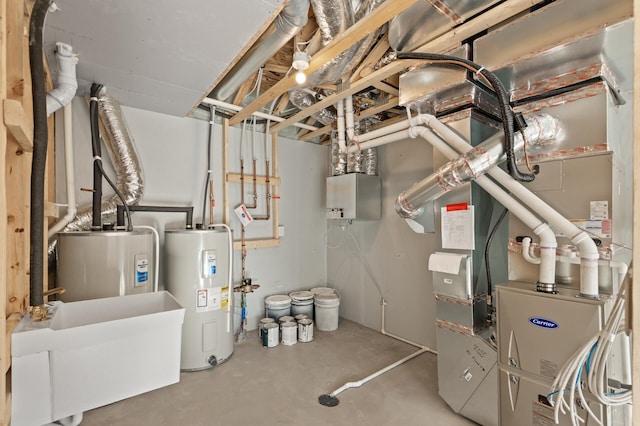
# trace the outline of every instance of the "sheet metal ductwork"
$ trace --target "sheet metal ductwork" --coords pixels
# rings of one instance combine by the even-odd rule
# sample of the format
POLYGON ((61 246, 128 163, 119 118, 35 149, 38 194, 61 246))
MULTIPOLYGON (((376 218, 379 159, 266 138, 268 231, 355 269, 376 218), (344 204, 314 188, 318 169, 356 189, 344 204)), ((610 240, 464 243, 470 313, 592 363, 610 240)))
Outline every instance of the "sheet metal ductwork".
POLYGON ((430 0, 420 0, 389 22, 389 41, 392 48, 397 51, 410 52, 431 40, 443 34, 455 26, 460 24, 469 18, 499 2, 498 0, 440 0, 436 1, 430 0))
MULTIPOLYGON (((351 1, 311 0, 311 4, 322 35, 322 45, 326 46, 339 34, 367 15, 384 1, 381 0, 366 0, 362 1, 356 13, 354 14, 351 1)), ((382 31, 380 27, 328 62, 308 77, 308 86, 313 87, 320 86, 324 84, 332 84, 344 79, 362 60, 382 31)), ((289 98, 292 104, 298 108, 303 109, 315 104, 316 100, 313 95, 301 89, 294 89, 289 92, 289 98)), ((311 116, 321 123, 327 125, 336 120, 336 114, 332 110, 324 109, 311 116)))
POLYGON ((227 74, 211 93, 210 97, 223 101, 230 98, 244 82, 306 25, 308 18, 309 0, 290 0, 284 7, 282 11, 261 37, 234 67, 227 74))

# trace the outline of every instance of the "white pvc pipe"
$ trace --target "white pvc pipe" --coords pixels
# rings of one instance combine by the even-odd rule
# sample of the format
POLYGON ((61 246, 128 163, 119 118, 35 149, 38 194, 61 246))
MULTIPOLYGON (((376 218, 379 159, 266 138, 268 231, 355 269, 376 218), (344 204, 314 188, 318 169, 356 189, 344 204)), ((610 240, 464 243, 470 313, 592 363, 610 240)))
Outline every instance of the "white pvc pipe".
POLYGON ((76 64, 79 62, 77 56, 73 54, 73 47, 67 44, 56 42, 56 55, 58 66, 58 75, 56 79, 56 87, 46 95, 46 102, 47 116, 70 103, 76 93, 78 86, 76 75, 76 64))
POLYGON ((403 338, 386 332, 385 327, 385 312, 386 302, 383 298, 382 305, 382 315, 381 334, 393 338, 402 342, 419 348, 417 351, 383 368, 358 381, 346 383, 342 386, 329 394, 329 396, 334 397, 348 389, 357 388, 387 372, 424 353, 429 352, 437 355, 437 351, 409 340, 403 338))
POLYGON ((159 274, 160 254, 160 240, 158 231, 154 227, 145 225, 134 226, 134 229, 147 229, 151 230, 154 235, 154 241, 155 251, 154 258, 155 256, 154 275, 154 292, 158 291, 159 274))
POLYGON ((338 142, 341 154, 347 152, 345 140, 345 128, 344 105, 344 100, 340 99, 337 104, 337 122, 338 142))
MULTIPOLYGON (((209 98, 205 97, 201 102, 205 104, 214 105, 232 110, 238 112, 243 110, 243 107, 235 105, 230 103, 209 98)), ((274 115, 256 111, 252 115, 274 121, 279 122, 285 121, 285 118, 279 117, 274 115)), ((313 131, 318 130, 318 128, 313 126, 302 123, 293 123, 292 125, 300 128, 313 131)))
POLYGON ((352 96, 348 96, 345 101, 346 103, 346 110, 345 114, 346 118, 346 126, 347 140, 351 141, 354 137, 355 133, 354 124, 354 117, 353 100, 352 96))
POLYGON ((530 263, 533 264, 539 265, 541 263, 541 259, 532 255, 530 251, 531 247, 530 245, 531 243, 531 238, 529 237, 525 237, 522 241, 522 254, 525 260, 530 263))
MULTIPOLYGON (((474 180, 479 185, 513 214, 517 217, 537 235, 540 237, 541 259, 539 274, 539 282, 546 284, 553 284, 555 281, 555 258, 557 243, 555 235, 549 226, 543 222, 530 211, 494 182, 486 176, 482 175, 474 180)), ((423 127, 417 127, 410 130, 415 134, 420 136, 425 139, 449 159, 456 158, 459 154, 438 136, 428 129, 423 127)))
POLYGON ((48 231, 48 238, 51 238, 65 227, 69 223, 74 219, 77 211, 75 193, 75 178, 74 167, 73 144, 72 121, 72 104, 70 103, 63 107, 64 127, 64 140, 65 162, 65 175, 67 199, 67 210, 65 216, 51 227, 48 231))
POLYGON ((227 324, 226 331, 227 333, 231 332, 232 313, 233 297, 233 245, 232 232, 229 226, 225 224, 216 224, 212 225, 209 225, 209 227, 222 227, 226 229, 228 235, 229 253, 229 262, 228 269, 229 267, 228 290, 227 317, 227 324))
MULTIPOLYGON (((599 256, 596 245, 588 234, 580 229, 504 171, 498 167, 493 167, 488 173, 500 184, 521 200, 530 208, 543 217, 560 232, 570 238, 572 242, 579 247, 581 260, 580 267, 580 292, 582 296, 594 298, 598 298, 598 276, 597 263, 599 256)), ((458 151, 465 152, 473 148, 469 143, 434 117, 425 124, 434 129, 445 140, 458 151)))

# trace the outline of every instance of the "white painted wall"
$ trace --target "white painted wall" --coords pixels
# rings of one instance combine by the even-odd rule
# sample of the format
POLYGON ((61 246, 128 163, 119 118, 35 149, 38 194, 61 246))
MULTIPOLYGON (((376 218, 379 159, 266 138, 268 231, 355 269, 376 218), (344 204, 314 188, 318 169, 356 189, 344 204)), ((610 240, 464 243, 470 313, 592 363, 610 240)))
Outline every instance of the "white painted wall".
MULTIPOLYGON (((325 184, 328 153, 326 147, 279 138, 279 174, 282 179, 280 190, 280 224, 286 228, 279 248, 249 249, 246 264, 247 275, 262 287, 248 297, 248 322, 250 330, 256 328, 257 322, 264 314, 264 297, 326 284, 326 252, 324 244, 325 218, 325 184)), ((150 205, 194 206, 196 222, 200 221, 206 169, 207 122, 188 118, 180 118, 123 106, 123 114, 138 152, 144 173, 145 189, 141 204, 150 205)), ((78 205, 83 206, 91 201, 90 193, 78 191, 80 187, 92 188, 92 171, 88 106, 84 99, 77 97, 73 100, 74 116, 74 149, 78 205)), ((215 125, 212 164, 216 202, 213 221, 222 222, 223 190, 221 125, 215 125)), ((133 215, 133 225, 153 225, 162 233, 165 227, 181 227, 184 223, 184 215, 139 212, 133 215)), ((56 147, 56 169, 58 202, 64 202, 64 147, 60 141, 56 147)), ((240 129, 231 128, 230 135, 231 155, 230 171, 239 173, 239 151, 240 129)), ((255 222, 247 227, 247 238, 271 237, 271 221, 260 223, 255 222)), ((256 153, 259 161, 258 174, 264 174, 263 134, 257 133, 256 153)), ((234 253, 234 283, 239 284, 241 276, 240 251, 234 253)), ((239 204, 240 197, 239 184, 231 187, 230 204, 233 208, 239 204)), ((251 173, 250 131, 245 153, 245 173, 251 173)), ((230 217, 235 239, 240 239, 239 221, 234 217, 230 217)), ((62 141, 62 122, 58 116, 57 140, 62 141)), ((264 195, 257 214, 264 215, 264 195)), ((113 194, 105 182, 104 191, 106 196, 113 194)), ((159 287, 163 288, 162 273, 159 287)), ((247 187, 247 195, 253 191, 247 187)), ((240 319, 236 315, 236 326, 240 319)))
POLYGON ((381 300, 379 288, 387 301, 385 329, 391 333, 431 347, 435 348, 435 307, 431 274, 427 269, 428 257, 435 249, 436 240, 434 234, 415 234, 395 212, 394 203, 398 194, 432 172, 432 150, 429 144, 420 139, 403 141, 378 148, 379 174, 382 178, 382 219, 374 221, 355 221, 342 231, 341 226, 346 222, 329 220, 327 227, 327 262, 328 268, 327 277, 329 284, 337 288, 342 296, 340 312, 342 316, 371 328, 380 330, 381 320, 381 300))

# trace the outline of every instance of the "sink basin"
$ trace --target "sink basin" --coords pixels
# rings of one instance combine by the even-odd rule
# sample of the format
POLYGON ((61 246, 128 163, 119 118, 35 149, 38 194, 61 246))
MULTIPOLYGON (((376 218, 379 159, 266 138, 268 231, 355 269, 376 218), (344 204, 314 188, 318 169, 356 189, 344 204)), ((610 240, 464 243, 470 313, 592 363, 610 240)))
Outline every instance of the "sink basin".
POLYGON ((12 425, 41 425, 174 383, 179 381, 181 335, 185 309, 166 291, 67 303, 54 302, 49 306, 50 320, 34 323, 28 315, 23 318, 12 334, 12 425))

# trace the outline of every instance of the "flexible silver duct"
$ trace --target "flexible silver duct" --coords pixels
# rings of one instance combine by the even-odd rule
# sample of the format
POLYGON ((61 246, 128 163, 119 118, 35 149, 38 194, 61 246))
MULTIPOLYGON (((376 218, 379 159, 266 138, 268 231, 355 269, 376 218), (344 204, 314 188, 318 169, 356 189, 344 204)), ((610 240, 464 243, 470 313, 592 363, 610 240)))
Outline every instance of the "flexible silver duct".
MULTIPOLYGON (((416 218, 422 213, 422 206, 428 202, 482 175, 506 159, 503 144, 504 137, 503 133, 498 133, 473 149, 442 166, 431 175, 400 194, 396 201, 396 212, 404 218, 416 218)), ((514 151, 519 152, 524 146, 526 141, 527 147, 548 145, 552 141, 556 141, 560 136, 561 128, 556 119, 546 114, 533 115, 525 118, 528 126, 524 129, 524 137, 521 131, 516 134, 514 140, 514 151)))
MULTIPOLYGON (((119 103, 110 96, 102 95, 98 100, 102 139, 105 144, 117 177, 116 184, 126 200, 127 204, 132 205, 138 204, 143 194, 144 187, 143 172, 133 142, 126 125, 119 103)), ((88 204, 80 208, 75 218, 62 231, 77 231, 90 229, 92 221, 92 205, 88 204)), ((102 219, 113 219, 116 213, 117 205, 121 203, 117 195, 113 195, 101 203, 102 219)), ((49 245, 48 252, 51 257, 54 252, 56 244, 54 240, 49 245)))
POLYGON ((289 0, 271 25, 254 45, 212 91, 210 97, 220 100, 226 100, 232 96, 244 82, 306 25, 308 18, 309 0, 289 0))
MULTIPOLYGON (((322 43, 324 47, 329 43, 339 34, 367 15, 384 0, 363 0, 357 12, 353 14, 352 2, 348 0, 310 0, 322 35, 322 43)), ((382 29, 377 29, 325 64, 307 78, 309 87, 314 87, 343 80, 362 60, 380 34, 382 29)), ((316 100, 309 94, 300 89, 294 89, 289 92, 289 98, 292 104, 298 108, 303 109, 315 104, 316 100)), ((313 114, 312 117, 323 124, 327 125, 336 120, 336 114, 331 110, 325 109, 313 114)))

